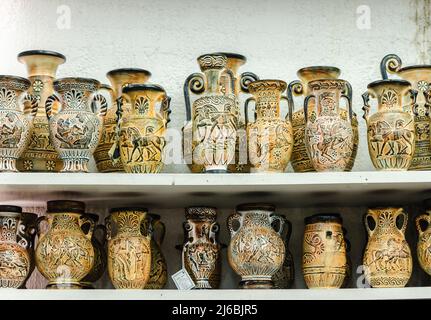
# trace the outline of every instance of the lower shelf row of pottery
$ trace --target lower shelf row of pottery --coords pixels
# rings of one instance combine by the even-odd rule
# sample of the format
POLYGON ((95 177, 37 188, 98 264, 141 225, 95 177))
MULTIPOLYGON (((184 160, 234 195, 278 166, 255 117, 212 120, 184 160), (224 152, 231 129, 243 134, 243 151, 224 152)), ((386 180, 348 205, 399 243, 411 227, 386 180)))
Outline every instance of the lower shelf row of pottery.
MULTIPOLYGON (((47 214, 38 218, 36 214, 23 212, 21 207, 6 205, 0 206, 0 219, 2 227, 0 238, 0 287, 24 288, 29 277, 36 267, 48 281, 48 288, 90 288, 107 270, 111 281, 115 288, 145 289, 160 289, 165 287, 168 279, 167 264, 160 246, 165 234, 165 226, 158 215, 148 213, 147 209, 140 207, 112 208, 104 224, 98 224, 98 215, 87 213, 84 202, 65 200, 47 201, 47 214), (35 247, 36 235, 39 239, 35 247)), ((275 207, 270 204, 253 203, 236 206, 236 212, 228 217, 227 224, 231 237, 227 252, 229 265, 241 277, 240 288, 289 288, 294 280, 293 258, 288 248, 291 225, 284 216, 275 214, 275 207)), ((404 287, 412 275, 413 264, 411 251, 405 237, 408 216, 401 207, 369 208, 365 218, 365 227, 368 233, 368 240, 363 257, 363 264, 366 281, 373 287, 404 287)), ((338 214, 317 214, 305 218, 305 227, 302 246, 302 272, 307 288, 339 288, 345 286, 351 274, 352 265, 349 257, 350 245, 345 236, 342 217, 338 214)), ((221 246, 218 240, 219 228, 216 209, 211 207, 187 207, 184 228, 184 243, 181 248, 184 269, 172 277, 180 289, 194 288, 210 289, 219 287, 221 274, 221 246)), ((431 275, 431 211, 416 218, 416 225, 419 235, 417 250, 419 265, 431 275)))

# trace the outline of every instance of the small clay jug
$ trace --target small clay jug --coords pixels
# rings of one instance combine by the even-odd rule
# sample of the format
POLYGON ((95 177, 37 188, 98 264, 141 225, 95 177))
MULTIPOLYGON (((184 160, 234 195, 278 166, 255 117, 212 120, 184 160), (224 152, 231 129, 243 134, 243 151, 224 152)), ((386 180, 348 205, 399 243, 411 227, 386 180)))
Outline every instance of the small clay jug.
POLYGON ((429 275, 431 275, 431 199, 426 199, 424 202, 426 213, 419 215, 415 220, 416 227, 418 232, 417 255, 419 263, 422 269, 429 275))

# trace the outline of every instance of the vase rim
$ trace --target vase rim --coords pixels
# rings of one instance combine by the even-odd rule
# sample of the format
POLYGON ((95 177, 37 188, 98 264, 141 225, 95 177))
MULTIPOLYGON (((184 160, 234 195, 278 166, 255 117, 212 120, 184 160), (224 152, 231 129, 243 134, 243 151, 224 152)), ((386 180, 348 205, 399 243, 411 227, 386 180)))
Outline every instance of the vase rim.
POLYGON ((62 78, 61 78, 54 80, 54 86, 59 83, 64 82, 79 82, 92 83, 96 85, 96 86, 100 86, 100 81, 97 80, 92 78, 78 77, 64 77, 62 78))
POLYGON ((240 211, 257 210, 271 211, 275 211, 275 205, 268 203, 245 203, 236 206, 236 211, 240 211))
POLYGON ((122 93, 126 93, 136 91, 147 90, 151 91, 160 92, 166 93, 165 89, 161 86, 156 84, 129 84, 122 89, 122 93))
POLYGON ((13 80, 18 81, 24 83, 30 87, 31 83, 28 79, 23 77, 12 75, 0 75, 0 80, 13 80))
POLYGON ((130 67, 131 68, 121 68, 115 69, 108 71, 106 75, 107 77, 119 74, 136 73, 141 73, 147 76, 151 76, 152 75, 151 72, 145 69, 138 68, 134 68, 130 67))
POLYGON ((244 55, 236 53, 228 52, 216 52, 213 54, 222 55, 226 56, 226 58, 231 58, 240 60, 244 61, 244 64, 247 60, 247 59, 244 55))
POLYGON ((148 214, 148 209, 145 207, 117 207, 115 208, 111 208, 109 211, 109 213, 113 213, 125 211, 136 211, 142 213, 148 214))
POLYGON ((37 218, 38 216, 38 214, 31 212, 21 212, 22 215, 25 216, 37 218))
POLYGON ((51 214, 52 213, 74 213, 81 214, 85 213, 85 203, 81 201, 67 200, 51 200, 47 202, 47 213, 51 214))
POLYGON ((322 222, 335 222, 341 224, 342 224, 343 220, 340 214, 338 213, 318 213, 320 214, 316 214, 304 218, 304 222, 306 225, 309 224, 317 223, 322 222))
POLYGON ((399 69, 398 69, 397 73, 400 72, 408 70, 417 69, 431 69, 431 65, 425 64, 421 65, 414 65, 403 67, 399 69))
POLYGON ((297 74, 299 74, 305 71, 310 71, 323 70, 327 70, 336 72, 341 73, 341 71, 338 67, 330 66, 318 65, 320 66, 309 66, 301 68, 297 71, 297 74))
POLYGON ((111 86, 107 84, 101 83, 103 84, 100 84, 99 88, 102 89, 109 90, 113 90, 111 86))
POLYGON ((411 84, 409 81, 398 79, 384 79, 380 80, 374 81, 368 84, 367 88, 372 88, 378 86, 382 84, 398 84, 402 85, 411 86, 411 84))
POLYGON ((268 84, 275 84, 285 89, 283 91, 287 88, 287 82, 283 80, 277 79, 260 79, 250 83, 248 88, 252 90, 253 90, 253 87, 259 86, 259 85, 267 83, 268 84))
POLYGON ((0 205, 0 213, 10 213, 21 214, 22 212, 22 207, 11 205, 0 205))
POLYGON ((59 58, 63 60, 63 64, 66 60, 66 57, 62 54, 58 52, 54 51, 46 50, 25 50, 27 51, 20 52, 17 56, 17 57, 20 62, 20 58, 28 56, 39 55, 51 56, 59 58))
POLYGON ((349 82, 347 80, 336 78, 338 79, 323 78, 319 78, 321 79, 315 79, 309 82, 308 83, 309 86, 315 84, 315 83, 324 82, 336 82, 342 84, 340 83, 345 83, 349 82))

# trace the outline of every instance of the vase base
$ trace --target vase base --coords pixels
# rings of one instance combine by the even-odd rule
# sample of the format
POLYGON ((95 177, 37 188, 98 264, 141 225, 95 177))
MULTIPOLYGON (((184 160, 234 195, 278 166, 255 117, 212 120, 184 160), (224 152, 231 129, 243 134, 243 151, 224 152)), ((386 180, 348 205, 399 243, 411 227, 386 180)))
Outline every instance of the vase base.
POLYGON ((272 281, 264 280, 249 280, 245 281, 241 281, 239 286, 241 290, 242 289, 272 289, 274 288, 274 284, 272 281))

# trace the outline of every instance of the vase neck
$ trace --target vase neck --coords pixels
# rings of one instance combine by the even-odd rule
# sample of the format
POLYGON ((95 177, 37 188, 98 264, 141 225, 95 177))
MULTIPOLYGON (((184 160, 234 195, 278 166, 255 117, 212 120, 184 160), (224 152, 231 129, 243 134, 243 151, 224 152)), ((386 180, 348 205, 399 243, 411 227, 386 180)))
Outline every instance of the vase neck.
POLYGON ((272 212, 264 211, 254 211, 250 212, 240 212, 243 217, 242 224, 243 222, 243 226, 252 227, 250 226, 265 227, 271 227, 270 218, 270 216, 272 212))
POLYGON ((81 231, 81 229, 79 223, 79 219, 81 215, 77 213, 56 213, 54 214, 49 214, 52 215, 51 229, 56 230, 81 231))
POLYGON ((274 89, 270 89, 253 93, 256 100, 256 119, 263 118, 280 118, 280 105, 281 91, 274 89))
POLYGON ((15 216, 9 215, 7 216, 0 216, 1 229, 0 236, 0 242, 16 243, 16 238, 19 221, 19 216, 17 215, 15 216))
POLYGON ((208 94, 221 94, 220 78, 221 74, 221 70, 219 69, 208 69, 204 71, 204 72, 206 79, 206 81, 207 85, 206 90, 208 94))

